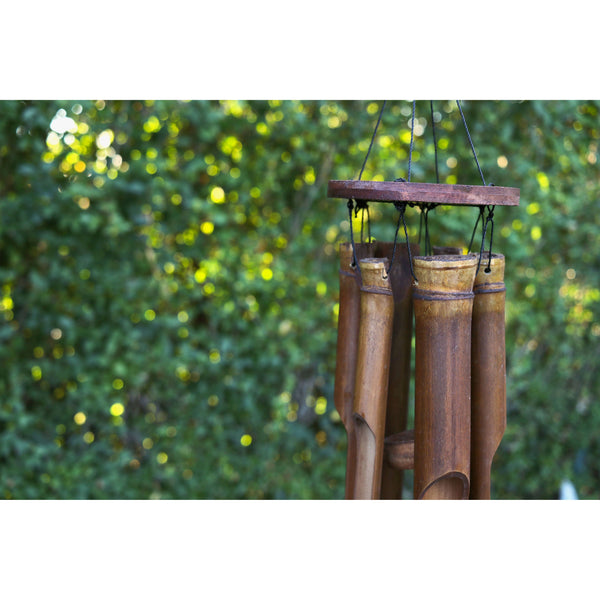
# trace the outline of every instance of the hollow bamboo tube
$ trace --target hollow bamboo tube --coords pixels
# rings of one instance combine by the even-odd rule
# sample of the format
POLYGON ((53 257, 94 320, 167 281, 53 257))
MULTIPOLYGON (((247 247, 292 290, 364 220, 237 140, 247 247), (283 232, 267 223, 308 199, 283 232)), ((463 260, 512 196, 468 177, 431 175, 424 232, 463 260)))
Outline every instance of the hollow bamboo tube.
POLYGON ((387 399, 394 303, 390 279, 386 274, 388 263, 387 259, 366 258, 360 261, 362 277, 358 350, 355 385, 354 410, 356 449, 356 468, 353 495, 353 499, 378 499, 380 495, 385 429, 386 403, 387 399))
POLYGON ((443 256, 416 257, 413 261, 416 280, 413 292, 416 352, 415 361, 415 439, 414 496, 418 499, 467 499, 469 494, 470 459, 471 325, 473 298, 473 286, 478 259, 467 255, 447 255, 443 256))
MULTIPOLYGON (((354 433, 353 404, 360 315, 360 276, 354 261, 353 252, 351 243, 341 243, 340 250, 338 332, 336 356, 336 367, 334 385, 334 403, 347 433, 347 449, 345 498, 351 498, 354 486, 354 475, 356 463, 356 443, 354 433)), ((374 255, 375 245, 371 243, 355 243, 357 260, 374 255)))
POLYGON ((492 461, 502 438, 506 425, 506 381, 505 358, 505 292, 504 277, 505 257, 499 254, 492 254, 490 273, 486 272, 488 261, 483 259, 475 280, 472 325, 472 355, 471 366, 472 372, 471 395, 471 476, 470 499, 490 499, 492 461))
MULTIPOLYGON (((412 292, 412 275, 410 269, 407 243, 397 243, 394 253, 394 244, 390 242, 378 242, 375 254, 379 257, 386 257, 392 265, 390 277, 394 301, 394 312, 386 413, 385 436, 391 436, 404 431, 407 427, 410 379, 411 373, 411 349, 413 325, 412 292), (392 264, 392 253, 394 256, 392 264)), ((382 472, 381 499, 402 499, 403 472, 384 461, 382 472)), ((419 254, 419 245, 411 244, 410 249, 413 256, 419 254)))

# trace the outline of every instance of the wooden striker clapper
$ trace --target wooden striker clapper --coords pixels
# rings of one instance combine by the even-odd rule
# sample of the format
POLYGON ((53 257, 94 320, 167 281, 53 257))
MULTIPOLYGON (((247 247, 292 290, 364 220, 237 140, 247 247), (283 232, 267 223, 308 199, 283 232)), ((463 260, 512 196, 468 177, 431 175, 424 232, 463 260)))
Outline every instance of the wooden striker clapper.
POLYGON ((340 291, 334 401, 348 436, 345 498, 350 499, 401 499, 404 470, 414 469, 414 499, 490 499, 490 467, 506 426, 505 317, 504 256, 492 252, 491 236, 488 252, 483 250, 488 223, 493 229, 494 206, 518 206, 519 189, 485 185, 473 186, 410 182, 410 165, 408 181, 329 181, 327 197, 347 199, 350 215, 370 202, 392 203, 400 213, 394 242, 355 241, 351 232, 351 241, 340 245, 340 291), (477 206, 484 217, 481 251, 462 255, 462 248, 426 246, 426 255, 419 255, 419 245, 409 243, 403 212, 407 206, 433 207, 440 204, 477 206), (415 346, 414 403, 414 430, 407 430, 413 317, 415 346), (397 242, 399 224, 403 223, 407 243, 397 242))

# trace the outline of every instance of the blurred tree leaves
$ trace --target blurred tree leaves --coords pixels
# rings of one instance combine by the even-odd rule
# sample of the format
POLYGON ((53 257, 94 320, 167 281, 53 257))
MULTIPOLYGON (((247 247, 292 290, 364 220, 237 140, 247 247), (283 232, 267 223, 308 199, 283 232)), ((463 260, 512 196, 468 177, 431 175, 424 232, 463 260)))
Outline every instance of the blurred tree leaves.
MULTIPOLYGON (((29 102, 3 101, 0 122, 0 353, 3 367, 0 382, 0 494, 9 498, 342 498, 346 437, 332 402, 336 331, 337 245, 349 236, 345 202, 326 199, 327 180, 356 178, 364 158, 381 103, 366 101, 75 101, 29 102)), ((600 409, 594 399, 600 383, 595 363, 599 329, 598 217, 593 209, 598 193, 599 102, 463 102, 462 104, 487 183, 521 188, 521 207, 496 209, 494 249, 507 256, 508 429, 494 465, 494 496, 500 498, 553 498, 563 477, 571 478, 582 497, 598 497, 600 409)), ((394 179, 407 174, 411 103, 389 102, 362 179, 394 179)), ((434 102, 440 182, 478 184, 480 180, 455 102, 434 102)), ((467 246, 477 214, 475 209, 438 207, 430 216, 432 244, 467 246)), ((429 102, 418 102, 412 181, 436 181, 429 102)), ((371 207, 373 235, 392 239, 396 219, 390 206, 371 207)), ((407 210, 411 237, 418 236, 419 210, 407 210)))

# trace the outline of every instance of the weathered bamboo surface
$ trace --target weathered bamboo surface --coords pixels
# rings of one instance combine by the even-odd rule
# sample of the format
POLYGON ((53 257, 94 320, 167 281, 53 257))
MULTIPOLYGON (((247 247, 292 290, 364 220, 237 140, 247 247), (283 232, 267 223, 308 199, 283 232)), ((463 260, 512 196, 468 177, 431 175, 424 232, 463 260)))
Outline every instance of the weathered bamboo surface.
POLYGON ((462 247, 444 246, 433 246, 433 255, 463 255, 462 247))
MULTIPOLYGON (((405 430, 407 426, 410 382, 411 374, 411 351, 413 327, 412 288, 412 275, 410 269, 408 247, 406 243, 397 243, 395 249, 393 242, 377 242, 376 256, 387 258, 392 266, 389 274, 394 298, 394 312, 385 427, 385 437, 389 436, 405 430)), ((381 499, 402 499, 403 471, 396 469, 384 461, 382 473, 381 499)), ((416 244, 410 244, 411 256, 418 255, 420 247, 416 244)))
POLYGON ((364 258, 359 263, 362 277, 360 309, 360 319, 354 400, 354 431, 356 443, 356 468, 354 476, 354 487, 352 497, 356 499, 378 499, 380 495, 385 429, 385 423, 394 309, 394 302, 390 278, 387 274, 388 261, 384 258, 364 258))
MULTIPOLYGON (((338 330, 334 387, 334 403, 347 433, 347 451, 345 496, 348 500, 352 496, 354 487, 354 475, 356 463, 356 442, 354 432, 353 406, 360 317, 360 274, 357 267, 353 261, 353 252, 351 243, 342 243, 340 247, 339 298, 338 330)), ((375 243, 355 243, 357 259, 373 256, 375 251, 375 243)))
POLYGON ((414 269, 417 280, 413 292, 415 319, 415 413, 414 496, 418 499, 466 499, 469 495, 471 408, 471 327, 473 300, 473 286, 477 264, 477 257, 463 255, 414 257, 414 269))
MULTIPOLYGON (((487 273, 488 259, 484 256, 477 274, 478 254, 463 255, 459 247, 434 247, 435 256, 414 258, 415 283, 410 272, 407 245, 397 243, 393 268, 387 273, 393 249, 392 243, 355 243, 360 269, 354 264, 351 244, 340 244, 340 304, 334 401, 348 435, 346 499, 401 498, 403 470, 414 469, 414 497, 420 499, 489 499, 492 461, 502 438, 506 425, 505 309, 504 257, 494 253, 487 273), (408 410, 413 306, 415 319, 415 430, 406 431, 408 410)), ((418 246, 411 245, 412 256, 418 254, 418 246)))
POLYGON ((505 289, 504 280, 505 258, 500 254, 492 254, 490 271, 487 272, 488 258, 484 255, 475 280, 472 322, 471 385, 471 476, 470 499, 489 499, 491 494, 491 472, 492 462, 506 427, 506 377, 505 354, 505 289))

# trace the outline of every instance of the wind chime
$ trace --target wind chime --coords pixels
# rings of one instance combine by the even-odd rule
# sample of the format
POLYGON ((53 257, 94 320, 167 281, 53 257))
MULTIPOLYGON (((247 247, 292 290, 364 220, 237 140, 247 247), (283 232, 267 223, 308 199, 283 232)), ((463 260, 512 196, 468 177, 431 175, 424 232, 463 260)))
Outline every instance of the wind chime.
MULTIPOLYGON (((340 245, 339 312, 334 401, 348 436, 345 498, 350 499, 401 499, 404 470, 414 469, 414 499, 490 499, 490 474, 492 461, 506 427, 505 322, 504 256, 492 252, 494 206, 518 206, 519 189, 486 185, 461 106, 457 103, 483 186, 440 184, 437 169, 437 146, 433 129, 437 184, 410 182, 414 136, 415 102, 412 106, 411 137, 407 179, 380 182, 360 181, 385 107, 384 101, 358 180, 329 181, 327 197, 348 199, 351 241, 340 245), (461 248, 431 246, 427 226, 428 211, 441 204, 476 206, 480 212, 471 239, 471 247, 478 224, 482 220, 482 236, 480 252, 463 254, 461 248), (392 203, 399 213, 394 242, 371 241, 370 230, 366 241, 354 241, 352 218, 361 210, 363 219, 370 202, 392 203), (406 206, 419 206, 425 222, 425 253, 419 256, 419 245, 409 242, 405 216, 406 206), (414 430, 407 430, 413 322, 415 341, 414 430), (398 243, 399 225, 403 225, 406 243, 398 243), (489 249, 484 251, 487 230, 490 234, 489 249)), ((429 103, 433 128, 433 103, 429 103)))

